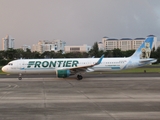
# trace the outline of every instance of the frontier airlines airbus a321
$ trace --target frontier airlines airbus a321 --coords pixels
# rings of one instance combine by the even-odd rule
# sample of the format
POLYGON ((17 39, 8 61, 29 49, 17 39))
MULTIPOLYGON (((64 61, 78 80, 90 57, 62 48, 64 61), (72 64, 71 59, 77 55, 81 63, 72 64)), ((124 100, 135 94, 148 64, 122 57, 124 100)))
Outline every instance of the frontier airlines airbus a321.
POLYGON ((2 72, 3 71, 10 74, 19 74, 19 80, 21 80, 23 74, 56 74, 58 78, 63 78, 68 77, 72 75, 77 75, 77 79, 80 80, 84 77, 82 77, 81 73, 85 72, 104 71, 113 71, 122 70, 139 67, 152 63, 156 62, 156 59, 152 58, 150 58, 151 51, 155 37, 153 35, 149 35, 145 40, 132 56, 124 58, 104 58, 104 55, 101 56, 101 58, 84 58, 58 59, 24 59, 14 60, 10 62, 5 66, 2 68, 2 72))

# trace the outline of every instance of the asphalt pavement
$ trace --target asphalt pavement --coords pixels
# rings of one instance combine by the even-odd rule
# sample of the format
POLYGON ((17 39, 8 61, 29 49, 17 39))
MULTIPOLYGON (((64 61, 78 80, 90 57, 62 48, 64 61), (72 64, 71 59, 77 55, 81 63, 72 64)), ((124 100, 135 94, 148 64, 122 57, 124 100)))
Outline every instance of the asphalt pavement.
POLYGON ((56 78, 55 76, 45 77, 47 76, 35 77, 29 76, 20 81, 15 78, 10 78, 6 77, 0 78, 0 119, 3 120, 67 120, 160 120, 160 79, 153 74, 148 77, 148 74, 140 75, 137 77, 139 75, 131 75, 131 78, 129 74, 124 76, 114 75, 117 77, 107 75, 104 78, 102 73, 101 78, 96 75, 88 76, 86 75, 83 80, 79 81, 75 80, 74 76, 69 78, 64 79, 56 78))

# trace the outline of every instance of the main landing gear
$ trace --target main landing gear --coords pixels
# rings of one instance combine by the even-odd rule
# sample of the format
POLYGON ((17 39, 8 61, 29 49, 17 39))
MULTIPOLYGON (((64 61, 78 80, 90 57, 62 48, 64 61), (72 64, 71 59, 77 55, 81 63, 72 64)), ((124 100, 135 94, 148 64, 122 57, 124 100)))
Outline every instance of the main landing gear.
POLYGON ((20 72, 18 79, 21 80, 22 80, 22 74, 20 72))
POLYGON ((77 80, 82 80, 83 78, 83 76, 81 75, 77 75, 77 80))

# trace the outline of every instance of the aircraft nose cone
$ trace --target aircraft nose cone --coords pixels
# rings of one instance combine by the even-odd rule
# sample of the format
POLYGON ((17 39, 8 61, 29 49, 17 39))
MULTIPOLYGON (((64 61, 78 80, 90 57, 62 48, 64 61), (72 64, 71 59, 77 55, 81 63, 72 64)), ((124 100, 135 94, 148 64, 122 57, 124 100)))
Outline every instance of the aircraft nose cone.
POLYGON ((6 66, 2 67, 2 71, 5 72, 6 72, 6 67, 4 67, 6 66))

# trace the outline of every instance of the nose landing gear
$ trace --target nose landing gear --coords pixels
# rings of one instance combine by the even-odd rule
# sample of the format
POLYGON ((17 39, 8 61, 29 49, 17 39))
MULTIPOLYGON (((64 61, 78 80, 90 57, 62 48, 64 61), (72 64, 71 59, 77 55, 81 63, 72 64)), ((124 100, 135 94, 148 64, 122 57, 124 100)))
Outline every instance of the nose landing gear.
POLYGON ((22 80, 22 74, 20 72, 18 79, 21 80, 22 80))

